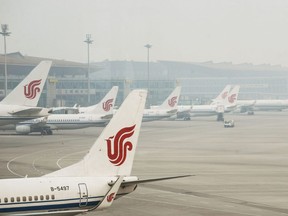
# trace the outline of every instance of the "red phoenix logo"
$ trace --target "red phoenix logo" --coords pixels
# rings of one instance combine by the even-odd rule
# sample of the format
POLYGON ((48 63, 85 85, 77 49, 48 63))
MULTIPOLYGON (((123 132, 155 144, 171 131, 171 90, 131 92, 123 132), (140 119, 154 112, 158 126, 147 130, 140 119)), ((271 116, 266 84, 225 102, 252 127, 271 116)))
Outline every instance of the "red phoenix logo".
POLYGON ((228 92, 224 92, 222 95, 222 99, 225 99, 227 96, 228 92))
POLYGON ((38 87, 41 83, 41 79, 37 80, 32 81, 28 84, 24 86, 24 94, 26 98, 30 99, 34 99, 36 96, 38 91, 39 92, 40 92, 40 88, 38 87))
POLYGON ((174 107, 177 102, 177 96, 176 96, 172 97, 172 98, 168 100, 168 103, 170 107, 174 107))
POLYGON ((114 136, 109 137, 106 141, 107 143, 107 147, 108 157, 110 161, 110 162, 116 166, 120 166, 121 165, 125 162, 127 155, 127 151, 131 151, 133 147, 133 144, 129 141, 128 141, 124 143, 125 139, 129 138, 130 137, 134 134, 134 129, 136 125, 134 125, 134 126, 122 128, 122 129, 118 131, 115 137, 115 139, 114 136), (113 150, 112 147, 112 143, 111 139, 112 139, 114 138, 113 145, 113 150))
POLYGON ((229 104, 230 103, 234 103, 234 102, 236 99, 236 94, 232 94, 232 95, 228 97, 229 104))
POLYGON ((105 102, 103 102, 102 106, 103 110, 107 112, 111 109, 113 101, 113 99, 109 99, 105 102))
POLYGON ((112 200, 116 197, 114 197, 115 193, 111 193, 111 194, 107 196, 107 201, 109 202, 114 201, 112 200))

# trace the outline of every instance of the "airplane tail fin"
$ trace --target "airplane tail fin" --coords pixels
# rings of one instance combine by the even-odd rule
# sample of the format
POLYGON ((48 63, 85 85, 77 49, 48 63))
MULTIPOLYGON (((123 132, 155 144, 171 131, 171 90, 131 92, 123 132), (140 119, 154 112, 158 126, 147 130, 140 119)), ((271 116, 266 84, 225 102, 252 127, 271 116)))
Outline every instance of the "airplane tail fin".
POLYGON ((220 102, 220 103, 224 101, 227 97, 231 89, 231 85, 226 85, 225 87, 218 96, 214 99, 213 100, 212 104, 220 102))
POLYGON ((225 103, 224 103, 226 107, 232 107, 236 106, 239 93, 240 87, 239 85, 235 85, 230 91, 228 95, 225 100, 225 103))
MULTIPOLYGON (((113 110, 117 95, 118 91, 118 86, 113 86, 112 88, 104 97, 99 103, 93 106, 87 107, 87 110, 84 112, 87 113, 94 114, 107 115, 113 114, 113 110)), ((82 113, 81 111, 79 112, 82 113)), ((79 109, 81 110, 81 108, 79 109)))
POLYGON ((177 86, 173 91, 159 107, 159 109, 165 109, 172 110, 177 109, 178 102, 180 97, 181 87, 182 86, 177 86))
POLYGON ((49 174, 45 176, 99 176, 129 176, 131 172, 141 124, 147 94, 147 90, 133 90, 128 96, 109 123, 105 128, 83 160, 75 164, 49 174))
POLYGON ((21 105, 26 106, 30 106, 34 107, 37 106, 40 97, 50 69, 52 62, 50 61, 41 61, 28 75, 28 76, 21 81, 16 87, 0 102, 2 104, 21 105))

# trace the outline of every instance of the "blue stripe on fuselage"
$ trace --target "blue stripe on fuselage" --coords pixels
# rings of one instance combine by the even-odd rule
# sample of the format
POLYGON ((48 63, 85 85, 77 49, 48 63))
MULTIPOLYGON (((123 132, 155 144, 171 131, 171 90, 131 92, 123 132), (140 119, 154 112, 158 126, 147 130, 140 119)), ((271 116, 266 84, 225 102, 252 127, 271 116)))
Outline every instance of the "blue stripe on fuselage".
MULTIPOLYGON (((17 207, 1 208, 1 206, 7 206, 7 204, 1 204, 0 207, 0 213, 4 213, 21 212, 33 211, 58 210, 69 209, 71 210, 73 208, 80 210, 78 209, 85 209, 85 207, 92 207, 98 205, 100 201, 89 201, 88 200, 87 205, 80 207, 80 202, 79 198, 75 199, 72 199, 76 201, 77 202, 73 203, 55 204, 58 202, 68 201, 67 200, 53 201, 53 204, 47 205, 43 205, 25 206, 17 207)), ((20 205, 25 203, 11 203, 13 204, 8 204, 10 205, 14 204, 14 205, 18 204, 20 205)), ((42 201, 38 202, 37 203, 38 204, 40 204, 45 202, 46 201, 40 202, 42 201)), ((32 202, 31 205, 34 204, 37 202, 32 202)), ((91 198, 90 198, 88 199, 93 199, 91 198)))

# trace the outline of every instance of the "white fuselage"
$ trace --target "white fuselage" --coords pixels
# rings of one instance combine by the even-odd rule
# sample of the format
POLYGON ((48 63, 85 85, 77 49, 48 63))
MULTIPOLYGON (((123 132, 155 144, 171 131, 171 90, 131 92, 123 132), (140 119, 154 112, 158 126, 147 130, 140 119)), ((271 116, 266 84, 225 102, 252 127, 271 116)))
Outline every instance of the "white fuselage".
POLYGON ((217 112, 217 106, 211 105, 195 105, 191 107, 190 114, 191 117, 202 116, 211 116, 216 115, 220 112, 217 112))
POLYGON ((46 126, 50 127, 53 130, 60 130, 79 129, 88 127, 99 126, 103 126, 110 120, 106 119, 102 119, 100 115, 92 114, 86 115, 88 114, 58 114, 60 115, 55 114, 57 115, 52 115, 48 116, 46 124, 46 126))
POLYGON ((256 100, 256 102, 254 106, 255 110, 261 110, 265 111, 274 110, 279 111, 288 108, 288 100, 256 100))
POLYGON ((65 130, 80 129, 90 127, 100 127, 104 126, 108 123, 109 119, 105 118, 102 118, 102 116, 94 114, 50 114, 45 121, 41 118, 33 119, 26 121, 20 122, 15 124, 11 124, 3 126, 0 126, 0 130, 16 130, 17 133, 26 134, 33 132, 41 132, 44 128, 48 128, 51 130, 65 130), (39 124, 41 120, 43 123, 39 124))
MULTIPOLYGON (((12 179, 6 180, 4 179, 0 180, 0 215, 13 215, 30 214, 36 215, 40 214, 42 215, 46 213, 49 215, 56 212, 63 213, 67 212, 74 213, 78 212, 79 213, 94 209, 99 205, 111 187, 108 183, 117 179, 117 177, 41 177, 37 178, 32 178, 12 179)), ((122 196, 132 192, 135 188, 135 184, 124 189, 120 188, 118 191, 117 196, 122 196)))
POLYGON ((238 100, 237 103, 238 106, 243 107, 249 107, 255 111, 280 111, 284 109, 288 109, 288 100, 238 100))
POLYGON ((156 108, 152 109, 144 109, 143 117, 142 121, 144 122, 148 121, 152 121, 159 120, 172 117, 172 116, 176 115, 177 109, 173 110, 159 109, 156 108))

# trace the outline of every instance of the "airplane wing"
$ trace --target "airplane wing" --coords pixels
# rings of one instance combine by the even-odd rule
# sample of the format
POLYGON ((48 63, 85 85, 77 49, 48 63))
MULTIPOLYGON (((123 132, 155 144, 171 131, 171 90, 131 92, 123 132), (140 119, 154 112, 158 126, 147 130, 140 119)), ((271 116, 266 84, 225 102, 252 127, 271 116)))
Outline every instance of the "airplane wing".
POLYGON ((79 108, 74 106, 72 107, 53 107, 52 109, 52 113, 59 112, 71 113, 78 114, 79 112, 79 108))
POLYGON ((151 179, 139 180, 134 180, 128 181, 130 180, 124 181, 121 183, 121 187, 126 186, 138 184, 143 183, 147 183, 151 182, 160 181, 172 179, 181 178, 194 176, 196 175, 184 175, 180 176, 175 176, 169 177, 155 178, 151 179))
MULTIPOLYGON (((12 110, 12 111, 8 113, 15 116, 32 116, 38 114, 43 110, 47 108, 35 107, 27 107, 26 109, 12 110)), ((51 112, 50 111, 50 109, 47 109, 47 113, 51 112)))
POLYGON ((107 114, 109 115, 102 116, 101 119, 112 119, 113 115, 114 114, 107 114))

